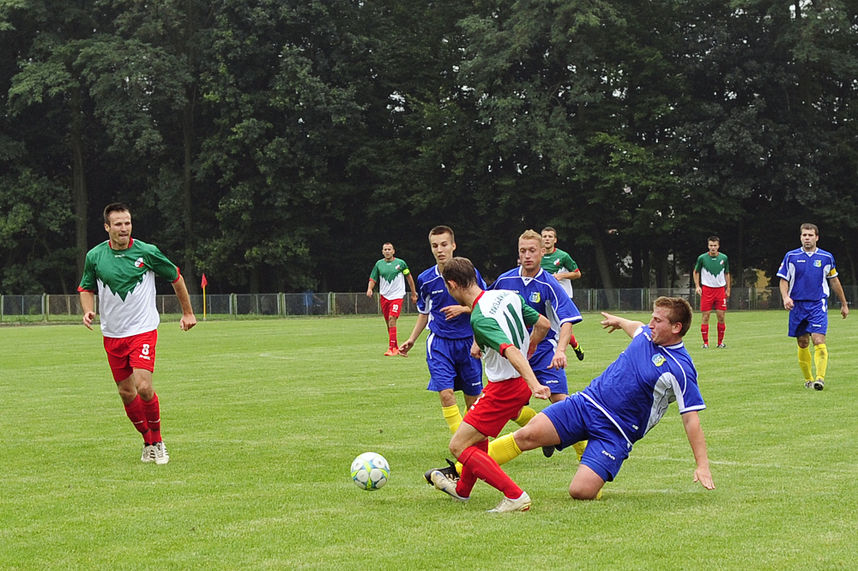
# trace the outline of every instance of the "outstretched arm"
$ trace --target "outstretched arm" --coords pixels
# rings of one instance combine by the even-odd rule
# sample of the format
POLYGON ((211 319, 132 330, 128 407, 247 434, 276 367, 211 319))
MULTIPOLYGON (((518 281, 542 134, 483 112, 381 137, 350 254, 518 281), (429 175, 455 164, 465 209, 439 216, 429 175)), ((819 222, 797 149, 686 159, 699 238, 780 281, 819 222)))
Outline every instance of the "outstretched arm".
POLYGON ((710 490, 715 488, 714 482, 709 467, 709 463, 704 433, 700 424, 698 411, 691 411, 682 414, 683 423, 696 463, 696 468, 694 474, 694 482, 700 482, 703 487, 710 490))
POLYGON ((631 320, 610 314, 606 312, 601 312, 604 318, 601 322, 602 327, 608 329, 609 329, 609 334, 618 329, 622 329, 629 337, 633 337, 635 332, 644 324, 641 322, 631 320))

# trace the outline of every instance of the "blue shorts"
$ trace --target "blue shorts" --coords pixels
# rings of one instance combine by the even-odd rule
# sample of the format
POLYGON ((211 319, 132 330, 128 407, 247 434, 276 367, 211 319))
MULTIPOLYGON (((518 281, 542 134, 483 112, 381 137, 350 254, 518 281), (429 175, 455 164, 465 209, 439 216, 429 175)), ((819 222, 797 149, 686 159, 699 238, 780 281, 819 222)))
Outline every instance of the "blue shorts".
POLYGON ((604 414, 578 392, 569 397, 549 406, 542 411, 552 423, 560 436, 561 443, 557 448, 562 449, 582 440, 589 440, 581 462, 589 467, 605 481, 613 481, 631 450, 631 445, 604 414))
POLYGON ((823 335, 827 334, 828 316, 827 297, 817 301, 794 301, 794 306, 789 313, 788 337, 799 337, 806 334, 818 333, 823 335))
POLYGON ((534 354, 530 357, 529 362, 540 384, 547 386, 552 394, 568 394, 568 386, 566 374, 564 369, 551 369, 549 366, 553 358, 556 347, 554 343, 549 344, 545 343, 540 345, 534 354))
POLYGON ((440 337, 430 332, 426 344, 426 356, 430 379, 427 389, 433 391, 439 392, 446 389, 460 390, 470 396, 477 396, 481 394, 483 388, 482 377, 482 362, 469 354, 473 342, 473 338, 457 339, 451 339, 440 337))

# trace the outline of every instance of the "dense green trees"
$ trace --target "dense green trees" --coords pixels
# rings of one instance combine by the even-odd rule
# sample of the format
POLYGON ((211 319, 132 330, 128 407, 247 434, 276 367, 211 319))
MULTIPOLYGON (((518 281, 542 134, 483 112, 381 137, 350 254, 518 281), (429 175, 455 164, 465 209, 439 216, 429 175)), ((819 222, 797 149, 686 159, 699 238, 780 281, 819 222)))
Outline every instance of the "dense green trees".
POLYGON ((399 0, 165 0, 153 3, 124 0, 0 0, 0 88, 6 99, 0 119, 0 292, 74 292, 84 251, 103 238, 99 209, 110 200, 126 200, 134 206, 136 236, 158 243, 181 267, 193 289, 203 271, 214 291, 360 290, 384 240, 391 240, 415 269, 432 263, 425 238, 429 227, 443 222, 456 228, 460 254, 472 257, 488 277, 514 264, 514 239, 524 228, 552 224, 584 270, 584 284, 594 287, 673 285, 716 232, 738 275, 741 268, 760 267, 772 274, 785 250, 797 246, 798 224, 808 219, 822 226, 822 245, 837 255, 845 283, 855 283, 857 261, 850 246, 858 234, 858 40, 858 6, 841 0, 684 0, 521 0, 406 2, 399 0))

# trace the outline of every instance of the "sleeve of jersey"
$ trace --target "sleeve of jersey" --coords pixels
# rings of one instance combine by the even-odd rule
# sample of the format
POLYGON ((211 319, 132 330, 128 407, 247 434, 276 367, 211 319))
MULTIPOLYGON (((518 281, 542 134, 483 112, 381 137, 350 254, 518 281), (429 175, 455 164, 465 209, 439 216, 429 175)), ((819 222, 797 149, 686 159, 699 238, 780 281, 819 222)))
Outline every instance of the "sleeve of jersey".
POLYGON ((480 288, 484 290, 488 289, 487 288, 486 282, 484 280, 479 271, 475 269, 477 279, 477 283, 480 288))
POLYGON ((376 282, 378 282, 378 274, 379 276, 378 269, 378 263, 376 263, 373 267, 373 268, 369 277, 369 279, 371 279, 376 282))
POLYGON ((487 347, 495 350, 502 355, 507 347, 514 345, 514 344, 500 327, 493 319, 484 318, 475 323, 472 320, 472 324, 474 331, 475 339, 480 347, 487 347))
POLYGON ((427 301, 428 295, 427 289, 423 280, 418 276, 416 287, 418 293, 417 308, 418 312, 422 314, 426 314, 430 312, 427 307, 427 301))
POLYGON ((94 292, 97 287, 94 264, 90 255, 86 255, 85 264, 82 277, 78 288, 78 292, 82 292, 86 291, 90 292, 94 292))
POLYGON ((567 322, 575 324, 583 320, 583 317, 577 307, 558 283, 550 285, 553 292, 553 303, 555 311, 561 325, 567 322))
POLYGON ((152 248, 148 255, 147 265, 157 275, 171 282, 175 282, 181 275, 178 267, 169 260, 156 246, 152 246, 152 248))
POLYGON ((684 376, 677 376, 677 380, 680 390, 675 391, 675 395, 677 399, 677 403, 680 414, 693 411, 705 410, 706 406, 704 402, 697 383, 697 374, 693 367, 682 365, 684 376))
POLYGON ((571 257, 567 252, 564 262, 564 266, 569 270, 567 271, 573 272, 578 269, 578 265, 571 257))
POLYGON ((782 262, 776 275, 782 279, 789 280, 789 253, 784 258, 782 262))

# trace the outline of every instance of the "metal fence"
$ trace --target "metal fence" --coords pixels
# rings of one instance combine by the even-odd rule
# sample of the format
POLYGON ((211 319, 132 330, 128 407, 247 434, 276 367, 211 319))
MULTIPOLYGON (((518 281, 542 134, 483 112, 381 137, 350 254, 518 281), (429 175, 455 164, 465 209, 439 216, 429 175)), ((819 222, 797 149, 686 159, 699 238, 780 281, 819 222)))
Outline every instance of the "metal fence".
MULTIPOLYGON (((369 315, 381 313, 377 294, 371 298, 362 293, 307 293, 224 294, 207 295, 204 312, 202 295, 191 295, 191 301, 198 318, 225 319, 267 317, 369 315)), ((41 294, 37 295, 0 295, 0 322, 57 322, 78 319, 81 313, 78 295, 41 294)), ((687 298, 696 309, 699 305, 699 297, 689 288, 636 289, 575 289, 574 300, 581 312, 614 311, 649 311, 654 300, 660 295, 677 296, 687 298)), ((728 310, 749 310, 782 309, 782 299, 778 288, 733 288, 728 303, 728 310)), ((175 295, 157 295, 158 310, 163 314, 180 314, 181 310, 175 295)), ((406 296, 403 306, 403 314, 416 313, 416 308, 406 296)), ((858 286, 846 286, 845 291, 849 301, 855 300, 858 286)), ((839 309, 839 300, 831 299, 831 309, 839 309)))

